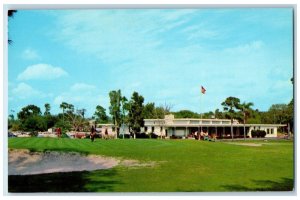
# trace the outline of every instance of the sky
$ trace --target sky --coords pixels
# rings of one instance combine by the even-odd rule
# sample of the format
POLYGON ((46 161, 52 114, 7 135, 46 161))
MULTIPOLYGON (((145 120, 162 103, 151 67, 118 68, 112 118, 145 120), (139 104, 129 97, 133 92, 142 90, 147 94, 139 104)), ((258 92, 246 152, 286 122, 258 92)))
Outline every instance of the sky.
POLYGON ((293 97, 293 87, 290 80, 293 75, 293 8, 223 8, 207 9, 198 9, 106 9, 84 10, 19 10, 8 22, 9 38, 14 41, 8 48, 8 113, 16 113, 29 104, 38 105, 44 113, 44 104, 49 102, 53 115, 63 111, 58 107, 63 101, 74 105, 76 109, 87 109, 86 116, 91 117, 98 104, 109 110, 109 91, 120 89, 123 95, 130 99, 133 92, 137 92, 145 98, 145 103, 153 102, 158 106, 164 104, 172 105, 172 112, 187 109, 198 113, 222 109, 221 103, 229 96, 237 97, 243 102, 254 102, 253 108, 266 112, 272 104, 289 103, 293 97), (206 94, 201 94, 201 85, 206 89, 206 94))

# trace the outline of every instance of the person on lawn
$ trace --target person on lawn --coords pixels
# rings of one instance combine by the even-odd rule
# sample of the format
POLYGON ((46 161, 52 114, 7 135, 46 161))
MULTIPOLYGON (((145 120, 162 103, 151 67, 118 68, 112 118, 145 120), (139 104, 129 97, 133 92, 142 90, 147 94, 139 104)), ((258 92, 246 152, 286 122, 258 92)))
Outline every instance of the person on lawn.
POLYGON ((94 126, 92 126, 91 131, 90 137, 92 142, 94 141, 95 137, 95 130, 94 126))

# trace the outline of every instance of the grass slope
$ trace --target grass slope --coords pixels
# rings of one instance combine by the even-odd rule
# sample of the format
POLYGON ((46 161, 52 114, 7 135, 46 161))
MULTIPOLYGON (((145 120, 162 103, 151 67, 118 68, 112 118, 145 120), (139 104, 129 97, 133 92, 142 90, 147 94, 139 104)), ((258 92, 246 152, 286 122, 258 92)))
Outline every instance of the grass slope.
POLYGON ((76 151, 88 154, 94 154, 146 161, 156 161, 160 163, 154 167, 144 167, 134 168, 118 166, 112 169, 89 172, 56 173, 43 175, 9 176, 9 192, 16 192, 195 192, 250 191, 289 191, 293 190, 294 181, 293 142, 289 141, 255 141, 255 143, 265 143, 259 147, 233 145, 226 142, 212 142, 189 140, 97 140, 92 144, 90 140, 46 138, 10 138, 8 148, 23 149, 28 149, 35 151, 53 150, 58 151, 76 151))

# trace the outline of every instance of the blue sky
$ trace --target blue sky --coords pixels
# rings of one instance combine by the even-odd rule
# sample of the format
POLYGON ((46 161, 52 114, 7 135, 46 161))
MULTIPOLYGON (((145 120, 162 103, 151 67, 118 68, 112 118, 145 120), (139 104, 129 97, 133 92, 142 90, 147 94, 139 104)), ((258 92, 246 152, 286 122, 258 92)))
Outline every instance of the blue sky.
POLYGON ((243 102, 254 102, 254 108, 265 111, 274 103, 289 103, 293 95, 293 88, 290 80, 293 73, 293 39, 292 8, 256 8, 226 9, 219 8, 215 9, 155 9, 75 10, 19 10, 9 22, 9 36, 14 42, 8 48, 8 114, 13 109, 17 114, 23 106, 34 104, 44 109, 44 103, 50 103, 52 113, 60 112, 59 105, 64 101, 73 104, 77 109, 86 108, 88 117, 94 113, 96 105, 101 105, 108 110, 109 104, 108 91, 120 89, 129 100, 134 90, 145 97, 145 103, 154 101, 156 105, 168 103, 173 105, 173 111, 187 109, 197 112, 213 111, 218 108, 222 109, 221 102, 230 96, 238 97, 243 102), (200 89, 202 84, 206 89, 206 94, 201 96, 200 89))

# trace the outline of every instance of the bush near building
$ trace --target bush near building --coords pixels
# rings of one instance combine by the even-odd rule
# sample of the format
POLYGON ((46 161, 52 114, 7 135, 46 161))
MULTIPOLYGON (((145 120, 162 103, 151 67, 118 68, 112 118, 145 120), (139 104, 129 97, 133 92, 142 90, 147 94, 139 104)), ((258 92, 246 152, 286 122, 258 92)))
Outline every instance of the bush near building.
POLYGON ((251 133, 252 137, 255 138, 264 138, 266 135, 266 131, 262 130, 252 130, 251 133))

